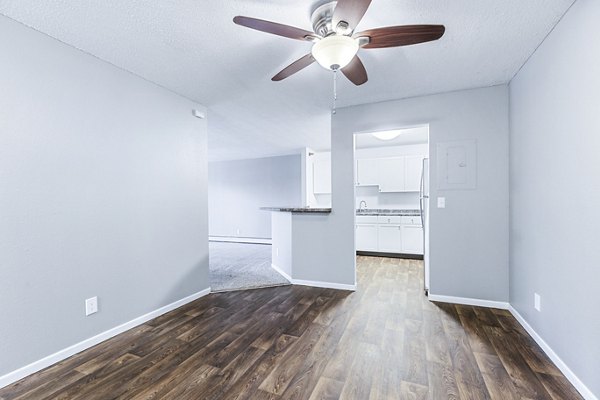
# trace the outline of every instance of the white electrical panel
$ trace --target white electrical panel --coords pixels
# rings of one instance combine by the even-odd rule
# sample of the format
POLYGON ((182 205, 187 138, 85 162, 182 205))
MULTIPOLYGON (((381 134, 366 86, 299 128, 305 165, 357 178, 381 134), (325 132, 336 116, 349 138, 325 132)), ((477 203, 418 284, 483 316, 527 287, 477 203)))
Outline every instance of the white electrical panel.
POLYGON ((439 190, 472 190, 477 188, 477 145, 476 140, 464 140, 460 141, 446 142, 437 144, 437 185, 439 190))

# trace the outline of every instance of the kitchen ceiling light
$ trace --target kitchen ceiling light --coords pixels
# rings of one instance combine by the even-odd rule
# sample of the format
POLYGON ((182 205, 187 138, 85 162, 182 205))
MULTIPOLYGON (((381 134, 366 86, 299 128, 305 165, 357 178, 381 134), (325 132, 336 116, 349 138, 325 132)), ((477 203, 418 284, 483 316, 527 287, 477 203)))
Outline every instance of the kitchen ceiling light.
POLYGON ((322 66, 327 69, 335 70, 343 68, 349 64, 358 52, 359 48, 359 44, 357 40, 348 36, 340 35, 331 35, 320 40, 313 45, 312 54, 315 60, 322 66))
POLYGON ((402 132, 403 131, 397 130, 391 130, 393 131, 388 131, 372 132, 371 135, 380 140, 385 141, 389 141, 394 139, 398 137, 402 132))

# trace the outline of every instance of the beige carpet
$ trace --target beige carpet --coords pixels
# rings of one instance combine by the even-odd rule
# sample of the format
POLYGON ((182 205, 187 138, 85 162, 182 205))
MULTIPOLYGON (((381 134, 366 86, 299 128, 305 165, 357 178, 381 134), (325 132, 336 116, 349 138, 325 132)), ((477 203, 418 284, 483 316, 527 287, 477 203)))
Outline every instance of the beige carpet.
POLYGON ((251 289, 266 287, 287 285, 291 283, 271 267, 271 245, 230 243, 222 242, 209 242, 209 249, 210 281, 212 292, 218 292, 251 289))

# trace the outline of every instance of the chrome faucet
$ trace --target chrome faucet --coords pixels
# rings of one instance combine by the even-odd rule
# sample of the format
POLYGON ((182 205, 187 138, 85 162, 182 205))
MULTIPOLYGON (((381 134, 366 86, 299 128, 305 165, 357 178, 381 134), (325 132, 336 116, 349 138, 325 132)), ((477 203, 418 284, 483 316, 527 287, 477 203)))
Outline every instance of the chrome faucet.
POLYGON ((359 211, 363 209, 363 203, 364 205, 365 210, 367 208, 367 204, 365 200, 362 200, 359 204, 359 211))

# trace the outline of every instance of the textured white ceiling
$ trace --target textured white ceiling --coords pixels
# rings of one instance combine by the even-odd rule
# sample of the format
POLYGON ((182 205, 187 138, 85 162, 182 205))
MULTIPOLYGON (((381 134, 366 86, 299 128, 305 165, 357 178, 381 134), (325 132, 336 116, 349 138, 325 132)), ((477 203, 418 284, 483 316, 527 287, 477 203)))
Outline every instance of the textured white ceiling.
MULTIPOLYGON (((332 94, 332 74, 315 64, 279 84, 269 79, 282 68, 310 51, 310 44, 253 31, 233 24, 234 15, 245 15, 289 24, 311 30, 309 15, 316 1, 282 0, 47 0, 0 0, 0 13, 201 103, 209 107, 209 154, 211 159, 254 157, 291 152, 307 145, 318 150, 329 148, 330 109, 332 94)), ((360 54, 369 74, 369 83, 357 88, 340 78, 338 105, 350 105, 507 83, 575 0, 374 0, 358 29, 407 24, 432 23, 446 25, 446 34, 440 41, 402 48, 360 50, 360 54)))

